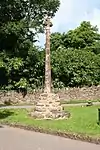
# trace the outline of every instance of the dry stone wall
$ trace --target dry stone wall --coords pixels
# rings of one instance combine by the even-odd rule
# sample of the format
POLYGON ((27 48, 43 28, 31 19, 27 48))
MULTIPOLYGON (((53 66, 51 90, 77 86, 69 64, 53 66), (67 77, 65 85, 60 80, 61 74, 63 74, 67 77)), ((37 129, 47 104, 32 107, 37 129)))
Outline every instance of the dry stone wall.
MULTIPOLYGON (((60 89, 62 90, 55 89, 54 92, 58 94, 60 98, 60 100, 64 100, 68 101, 73 100, 100 100, 100 86, 93 86, 91 87, 76 88, 72 88, 60 89)), ((37 101, 39 96, 42 92, 43 91, 35 91, 32 93, 28 93, 25 95, 21 94, 23 93, 18 93, 14 91, 4 92, 5 91, 0 91, 0 104, 4 104, 5 102, 9 102, 13 104, 24 104, 22 103, 28 104, 32 103, 33 104, 37 101)))

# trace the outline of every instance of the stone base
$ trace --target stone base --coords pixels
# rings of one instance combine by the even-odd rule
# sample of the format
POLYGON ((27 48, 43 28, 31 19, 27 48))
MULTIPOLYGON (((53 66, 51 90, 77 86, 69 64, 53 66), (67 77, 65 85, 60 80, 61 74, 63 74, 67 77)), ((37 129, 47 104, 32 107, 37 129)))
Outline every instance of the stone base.
POLYGON ((60 101, 59 96, 53 93, 42 93, 40 96, 38 101, 34 108, 34 110, 35 111, 31 112, 31 116, 38 119, 65 119, 70 117, 70 113, 66 112, 64 112, 64 110, 62 106, 60 105, 60 101))

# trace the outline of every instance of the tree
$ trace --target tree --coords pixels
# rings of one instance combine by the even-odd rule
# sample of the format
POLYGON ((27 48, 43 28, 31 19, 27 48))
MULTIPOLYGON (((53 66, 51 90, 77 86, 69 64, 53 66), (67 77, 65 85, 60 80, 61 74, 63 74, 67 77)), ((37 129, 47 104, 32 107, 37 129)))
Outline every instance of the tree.
POLYGON ((59 47, 63 47, 64 46, 63 35, 61 33, 57 32, 56 33, 52 33, 51 35, 50 42, 51 40, 51 45, 50 48, 51 46, 51 51, 56 51, 59 47))
POLYGON ((99 35, 98 30, 96 26, 95 27, 90 24, 90 22, 83 21, 80 25, 80 26, 73 30, 70 30, 66 33, 62 33, 62 34, 58 32, 59 33, 55 33, 51 34, 51 48, 52 52, 54 49, 54 51, 58 49, 58 47, 60 47, 64 48, 64 47, 68 49, 70 48, 71 49, 81 49, 81 50, 85 48, 86 48, 86 49, 91 47, 94 51, 96 51, 95 48, 98 49, 100 41, 100 33, 99 35))
MULTIPOLYGON (((22 86, 22 82, 25 83, 30 84, 34 84, 35 82, 35 78, 38 71, 37 65, 42 63, 39 63, 39 58, 38 60, 37 55, 39 55, 38 48, 35 47, 34 44, 36 40, 35 39, 37 33, 44 32, 44 26, 43 21, 44 23, 44 17, 47 15, 53 17, 55 13, 58 9, 60 4, 59 0, 48 0, 50 1, 42 0, 8 0, 1 0, 0 3, 0 57, 2 57, 2 60, 4 64, 5 69, 7 73, 5 78, 6 84, 10 85, 11 88, 16 88, 20 87, 20 83, 22 86), (34 75, 30 77, 30 73, 34 73, 34 75), (31 58, 33 55, 33 61, 32 58, 31 58), (32 56, 30 54, 31 52, 32 56), (30 63, 32 64, 27 64, 30 63)), ((39 74, 37 78, 39 78, 38 81, 40 80, 39 76, 39 74)), ((23 84, 24 85, 26 85, 27 84, 23 84)))
POLYGON ((80 49, 91 46, 98 40, 100 40, 99 36, 100 37, 99 33, 98 35, 98 31, 97 27, 92 26, 90 23, 90 22, 83 21, 79 27, 78 27, 74 30, 70 30, 67 34, 67 39, 69 42, 69 47, 71 48, 80 49))
POLYGON ((95 53, 96 54, 100 54, 100 41, 97 41, 93 43, 94 44, 90 46, 85 48, 85 49, 95 53))
POLYGON ((81 86, 79 87, 83 86, 88 85, 86 86, 96 85, 100 84, 100 56, 95 54, 92 52, 84 50, 75 50, 59 49, 57 52, 53 51, 52 54, 52 75, 55 87, 56 86, 62 86, 66 87, 69 86, 73 87, 78 86, 76 87, 81 86))

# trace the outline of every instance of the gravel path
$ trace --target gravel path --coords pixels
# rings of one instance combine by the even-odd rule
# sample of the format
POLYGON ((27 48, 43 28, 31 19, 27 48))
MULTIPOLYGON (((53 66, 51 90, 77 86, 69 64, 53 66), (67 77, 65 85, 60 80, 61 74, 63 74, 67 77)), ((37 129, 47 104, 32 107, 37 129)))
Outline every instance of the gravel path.
POLYGON ((5 126, 4 128, 0 128, 0 150, 90 150, 100 150, 100 145, 97 145, 84 142, 77 141, 63 138, 55 136, 49 135, 38 133, 33 132, 29 131, 7 127, 5 126))
MULTIPOLYGON (((19 109, 17 108, 21 109, 26 108, 26 109, 35 107, 32 105, 26 105, 24 106, 1 106, 0 109, 19 109)), ((86 103, 81 103, 77 104, 64 104, 61 106, 86 106, 88 104, 86 103)), ((93 105, 100 105, 100 102, 93 102, 93 105)))
POLYGON ((4 106, 0 107, 0 109, 21 109, 26 108, 26 109, 35 107, 32 105, 29 106, 27 105, 24 106, 4 106))

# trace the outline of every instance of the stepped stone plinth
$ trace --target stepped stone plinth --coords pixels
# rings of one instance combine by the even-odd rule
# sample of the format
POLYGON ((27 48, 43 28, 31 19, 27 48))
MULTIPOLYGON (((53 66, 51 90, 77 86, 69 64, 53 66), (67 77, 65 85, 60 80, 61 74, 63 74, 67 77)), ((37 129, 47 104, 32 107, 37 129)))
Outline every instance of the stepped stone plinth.
POLYGON ((45 53, 45 84, 44 93, 42 93, 39 97, 39 99, 37 99, 37 103, 34 108, 34 111, 31 112, 31 116, 38 119, 65 119, 69 117, 71 115, 67 112, 65 113, 62 106, 60 105, 60 101, 59 96, 53 93, 51 93, 51 71, 50 54, 50 28, 52 25, 51 21, 50 20, 50 16, 47 16, 47 17, 44 24, 45 24, 46 36, 45 53))
POLYGON ((39 96, 39 100, 38 98, 37 103, 34 108, 34 111, 31 112, 31 116, 36 119, 48 119, 46 120, 51 119, 66 119, 70 117, 70 113, 68 112, 64 112, 64 110, 60 103, 60 101, 59 96, 53 93, 43 93, 39 96))

